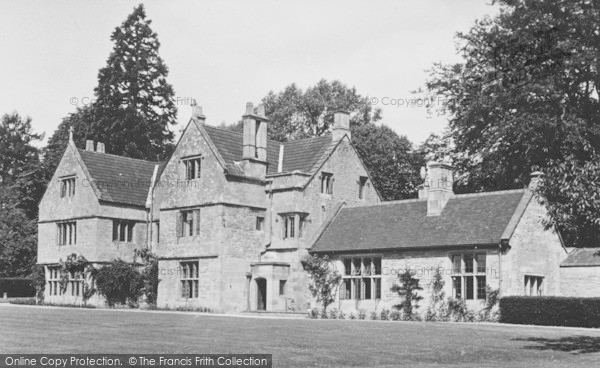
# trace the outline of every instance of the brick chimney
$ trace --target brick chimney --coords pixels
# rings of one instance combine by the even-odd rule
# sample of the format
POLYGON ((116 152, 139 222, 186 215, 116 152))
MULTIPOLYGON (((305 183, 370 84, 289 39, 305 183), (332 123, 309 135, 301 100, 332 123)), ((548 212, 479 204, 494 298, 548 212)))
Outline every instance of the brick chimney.
POLYGON ((419 187, 419 198, 427 199, 427 216, 436 216, 440 215, 443 209, 451 197, 454 196, 453 189, 453 167, 447 163, 433 162, 428 164, 428 167, 425 174, 425 184, 419 187))
POLYGON ((346 134, 351 141, 350 123, 350 119, 349 112, 341 110, 337 110, 339 111, 334 112, 334 124, 332 130, 332 140, 337 141, 341 140, 346 134))
POLYGON ((92 140, 86 140, 86 146, 85 150, 88 151, 94 151, 94 141, 92 140))
POLYGON ((243 164, 246 172, 253 176, 264 177, 266 174, 267 152, 267 128, 268 120, 265 115, 264 107, 261 103, 255 110, 253 103, 248 102, 246 106, 246 111, 243 117, 243 164))

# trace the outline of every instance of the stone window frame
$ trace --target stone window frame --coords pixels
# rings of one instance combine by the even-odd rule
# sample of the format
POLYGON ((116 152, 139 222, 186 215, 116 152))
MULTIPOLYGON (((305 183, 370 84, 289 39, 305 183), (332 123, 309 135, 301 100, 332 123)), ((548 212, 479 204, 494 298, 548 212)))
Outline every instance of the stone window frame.
POLYGON ((265 216, 256 216, 256 221, 255 230, 258 231, 264 231, 265 229, 265 216))
POLYGON ((287 212, 285 213, 281 213, 279 214, 281 222, 281 229, 282 239, 301 239, 305 237, 306 233, 306 226, 308 219, 309 214, 304 212, 287 212))
POLYGON ((333 186, 335 181, 333 173, 326 172, 322 172, 320 177, 321 185, 321 194, 333 196, 334 190, 333 186))
POLYGON ((287 284, 287 280, 284 279, 280 279, 279 282, 279 296, 285 296, 286 294, 287 284))
POLYGON ((66 245, 77 245, 77 221, 63 221, 57 223, 57 245, 61 246, 66 245))
POLYGON ((194 208, 192 209, 181 210, 177 212, 177 220, 176 218, 177 228, 176 230, 177 234, 177 238, 189 238, 199 236, 201 231, 201 208, 194 208))
POLYGON ((114 219, 112 222, 112 242, 129 243, 133 243, 136 241, 135 236, 135 221, 130 220, 114 219))
POLYGON ((545 280, 545 276, 528 274, 524 276, 524 296, 540 296, 544 295, 545 280))
POLYGON ((48 286, 48 292, 49 296, 59 296, 63 294, 60 287, 61 275, 60 266, 47 266, 48 272, 48 280, 47 278, 48 286))
POLYGON ((340 290, 340 300, 382 300, 382 264, 383 256, 379 254, 368 254, 362 255, 344 256, 340 258, 342 265, 342 280, 340 290), (370 295, 366 295, 367 288, 370 295), (348 263, 350 266, 350 272, 348 269, 348 263), (365 261, 368 261, 368 267, 365 261), (349 290, 350 296, 347 295, 349 290))
POLYGON ((60 197, 63 198, 73 197, 75 195, 76 181, 76 176, 74 175, 70 175, 59 178, 60 186, 60 197))
POLYGON ((189 156, 181 158, 182 163, 184 168, 184 175, 186 180, 192 180, 199 179, 201 176, 202 161, 203 157, 200 155, 195 155, 193 156, 189 156))
POLYGON ((179 265, 180 270, 179 279, 180 277, 179 288, 179 294, 181 298, 188 299, 198 299, 199 297, 198 286, 199 288, 199 261, 181 261, 179 265))
POLYGON ((76 273, 70 272, 69 275, 69 284, 71 292, 71 296, 82 296, 83 292, 83 285, 84 281, 83 274, 81 273, 76 273))
POLYGON ((471 300, 485 300, 487 296, 486 290, 487 284, 487 253, 482 251, 464 251, 462 252, 453 252, 449 253, 449 257, 451 266, 451 275, 452 297, 456 299, 471 300), (460 265, 456 264, 456 257, 459 257, 460 265), (479 261, 483 258, 483 262, 479 261))

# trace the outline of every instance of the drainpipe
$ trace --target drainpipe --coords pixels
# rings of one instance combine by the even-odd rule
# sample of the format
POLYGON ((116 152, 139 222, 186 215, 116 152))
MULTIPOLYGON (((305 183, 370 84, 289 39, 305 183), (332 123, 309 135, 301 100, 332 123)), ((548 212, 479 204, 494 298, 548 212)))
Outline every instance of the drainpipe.
POLYGON ((150 185, 146 203, 146 208, 148 208, 147 217, 147 249, 152 250, 153 223, 153 208, 154 200, 153 202, 154 188, 155 182, 156 182, 159 165, 155 165, 150 185))

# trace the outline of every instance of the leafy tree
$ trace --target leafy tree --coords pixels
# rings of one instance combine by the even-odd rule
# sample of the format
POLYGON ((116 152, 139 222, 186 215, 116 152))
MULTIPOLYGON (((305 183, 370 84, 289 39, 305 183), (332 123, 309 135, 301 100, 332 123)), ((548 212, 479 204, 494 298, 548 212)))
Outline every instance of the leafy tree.
POLYGON ((37 214, 37 204, 43 192, 43 180, 41 176, 39 150, 32 144, 42 139, 43 135, 32 132, 31 117, 24 118, 16 112, 2 116, 0 127, 0 190, 12 192, 15 205, 24 211, 28 218, 35 218, 37 214))
POLYGON ((547 176, 539 182, 536 190, 549 212, 549 216, 544 220, 545 228, 559 231, 567 245, 579 247, 599 247, 600 241, 600 155, 593 153, 590 160, 579 160, 572 155, 559 162, 553 162, 546 170, 547 176))
POLYGON ((570 155, 588 160, 589 156, 584 147, 588 144, 597 149, 600 145, 600 134, 597 118, 599 113, 597 64, 600 48, 600 36, 596 31, 600 26, 600 13, 595 2, 588 0, 571 1, 567 0, 498 0, 501 10, 498 16, 477 21, 469 32, 457 34, 459 47, 464 59, 462 63, 451 65, 435 64, 426 85, 427 92, 438 96, 439 112, 450 115, 449 124, 456 151, 464 155, 462 165, 470 175, 462 191, 470 191, 521 188, 528 182, 532 167, 547 168, 552 161, 559 161, 570 155))
POLYGON ((17 194, 7 190, 2 190, 0 193, 0 277, 26 277, 31 275, 36 261, 37 239, 37 223, 35 220, 28 218, 25 212, 19 208, 15 206, 17 194))
POLYGON ((290 140, 321 136, 328 133, 333 123, 333 112, 342 109, 351 112, 351 126, 375 122, 381 119, 381 109, 374 109, 368 98, 360 95, 354 87, 350 88, 338 80, 330 82, 323 79, 305 91, 292 84, 279 93, 270 92, 262 101, 265 106, 265 111, 271 122, 269 126, 269 138, 281 142, 290 140))
POLYGON ((138 300, 142 293, 142 289, 144 285, 142 276, 135 266, 119 259, 113 261, 109 264, 98 269, 95 273, 96 288, 99 294, 105 297, 108 306, 112 307, 118 304, 131 306, 137 304, 138 300))
POLYGON ((302 264, 305 271, 307 271, 311 279, 311 282, 309 288, 313 295, 317 298, 317 302, 322 303, 323 307, 323 311, 322 314, 325 314, 328 306, 335 301, 335 293, 337 290, 341 281, 341 276, 338 271, 332 268, 328 256, 307 255, 302 260, 302 264))
POLYGON ((415 309, 419 308, 418 302, 424 298, 417 292, 424 289, 419 284, 419 279, 415 278, 413 272, 407 268, 404 272, 398 274, 398 278, 399 284, 392 284, 391 291, 398 294, 402 301, 394 307, 403 312, 403 317, 410 320, 416 317, 415 309))
POLYGON ((412 143, 404 136, 400 136, 386 125, 365 124, 353 127, 352 140, 365 165, 369 169, 374 185, 384 200, 396 200, 414 197, 417 191, 417 187, 422 181, 419 176, 419 168, 425 164, 422 156, 413 150, 412 143))

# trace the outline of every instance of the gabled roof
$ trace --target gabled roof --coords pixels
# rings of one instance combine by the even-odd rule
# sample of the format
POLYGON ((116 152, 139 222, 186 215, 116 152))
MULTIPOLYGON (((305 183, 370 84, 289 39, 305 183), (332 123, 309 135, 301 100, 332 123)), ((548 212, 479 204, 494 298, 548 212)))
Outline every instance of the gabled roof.
POLYGON ((565 260, 561 263, 560 267, 577 267, 596 266, 600 266, 600 248, 577 248, 572 251, 565 260))
POLYGON ((507 234, 512 235, 512 230, 506 230, 516 225, 531 197, 531 192, 527 190, 512 190, 474 194, 456 195, 449 200, 439 216, 427 216, 427 201, 423 199, 384 202, 377 204, 343 208, 313 244, 311 251, 318 252, 372 251, 387 249, 406 249, 413 248, 499 245, 507 234))
MULTIPOLYGON (((284 145, 284 152, 282 173, 287 173, 295 171, 310 173, 314 170, 316 165, 332 144, 332 140, 330 135, 319 137, 299 140, 282 143, 270 140, 267 141, 267 175, 278 173, 279 155, 280 145, 284 145)), ((242 176, 245 174, 236 163, 242 161, 243 151, 243 134, 204 124, 202 124, 202 127, 208 135, 210 139, 225 162, 226 168, 230 173, 242 176)))
POLYGON ((91 178, 88 178, 93 182, 89 185, 94 185, 101 201, 138 206, 145 206, 151 181, 155 166, 159 165, 159 174, 165 164, 130 158, 109 154, 78 149, 78 152, 91 178))

